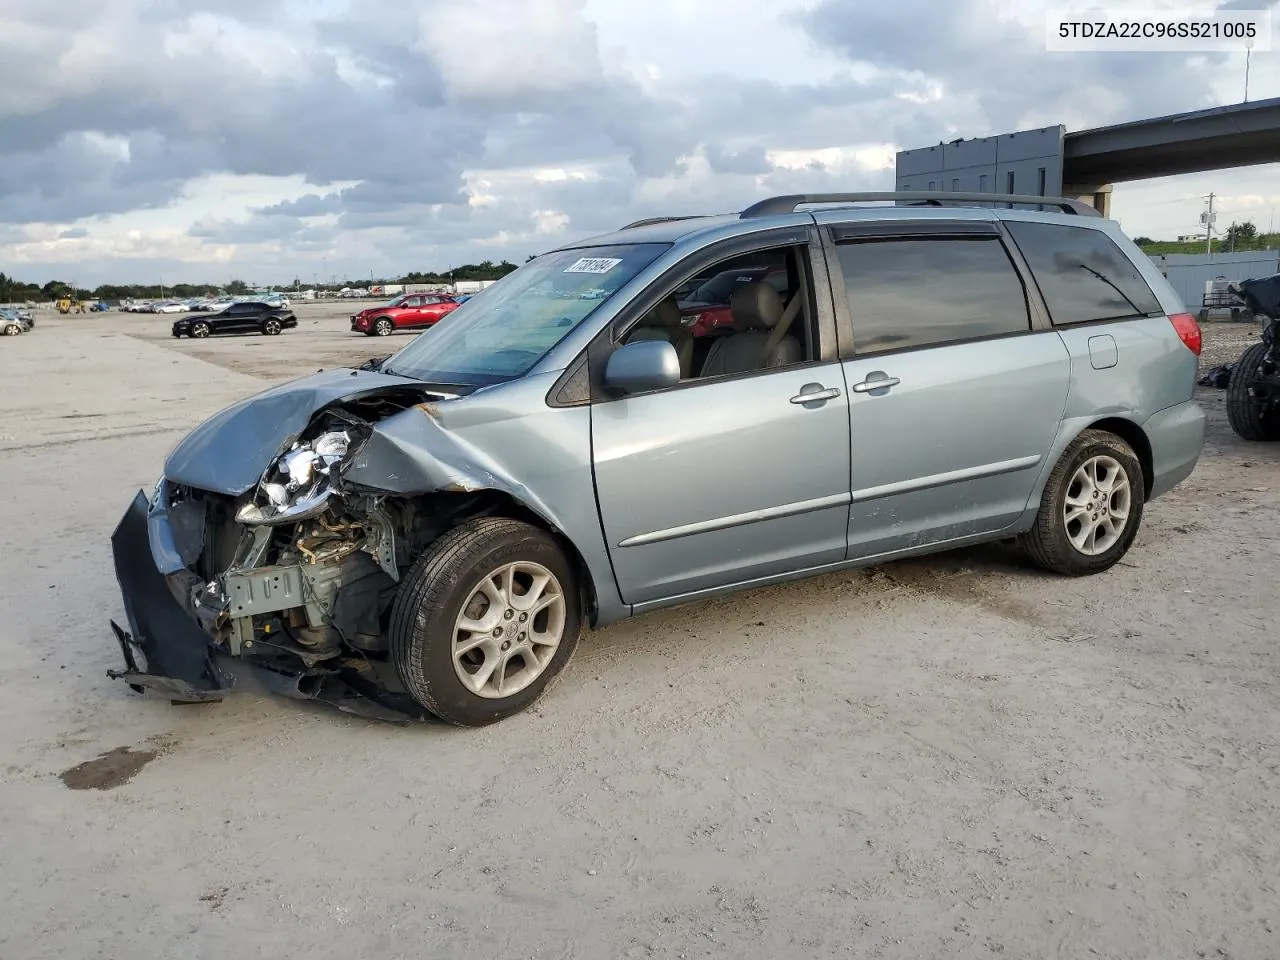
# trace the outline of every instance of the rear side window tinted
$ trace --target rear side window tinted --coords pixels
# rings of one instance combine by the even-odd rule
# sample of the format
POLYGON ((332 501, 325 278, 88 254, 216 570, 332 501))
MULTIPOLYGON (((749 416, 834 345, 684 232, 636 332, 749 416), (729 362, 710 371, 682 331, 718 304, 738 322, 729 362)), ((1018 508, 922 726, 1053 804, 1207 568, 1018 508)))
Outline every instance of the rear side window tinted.
POLYGON ((837 250, 852 319, 855 351, 859 355, 1026 332, 1031 328, 1024 287, 1000 240, 994 237, 966 238, 882 240, 841 244, 837 250))
POLYGON ((1137 268, 1114 241, 1099 230, 1048 223, 1005 221, 1006 226, 1031 269, 1055 326, 1129 317, 1162 312, 1162 307, 1137 268))

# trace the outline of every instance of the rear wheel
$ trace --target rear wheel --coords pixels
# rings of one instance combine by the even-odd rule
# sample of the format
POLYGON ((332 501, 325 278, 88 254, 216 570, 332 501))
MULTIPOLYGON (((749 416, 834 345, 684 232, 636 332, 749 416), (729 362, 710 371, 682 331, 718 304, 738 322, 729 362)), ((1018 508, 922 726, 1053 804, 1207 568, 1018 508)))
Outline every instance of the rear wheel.
POLYGON ((434 542, 405 578, 394 603, 389 634, 392 656, 399 676, 407 691, 426 709, 450 723, 482 727, 526 709, 545 691, 574 654, 581 628, 581 605, 574 568, 554 539, 537 527, 507 518, 480 518, 459 526, 434 542))
POLYGON ((1267 357, 1269 346, 1266 342, 1256 344, 1245 351, 1233 370, 1227 387, 1226 406, 1229 423, 1234 432, 1243 439, 1249 441, 1271 441, 1280 440, 1280 415, 1274 407, 1253 397, 1249 391, 1267 357))
POLYGON ((1141 464, 1130 446, 1116 435, 1100 430, 1086 430, 1068 447, 1052 471, 1044 489, 1035 525, 1018 539, 1034 564, 1056 573, 1073 576, 1095 573, 1110 568, 1125 555, 1138 531, 1144 507, 1145 489, 1141 464))
POLYGON ((189 336, 193 338, 204 338, 210 335, 210 328, 209 324, 203 321, 196 321, 190 328, 189 336))
POLYGON ((270 336, 278 335, 281 331, 281 324, 279 320, 274 318, 265 320, 262 326, 262 334, 270 336))
POLYGON ((394 323, 388 318, 384 317, 378 319, 374 325, 374 333, 378 336, 388 336, 394 331, 394 323))
POLYGON ((18 335, 22 332, 20 327, 16 324, 6 324, 3 330, 4 335, 9 336, 14 336, 18 335))

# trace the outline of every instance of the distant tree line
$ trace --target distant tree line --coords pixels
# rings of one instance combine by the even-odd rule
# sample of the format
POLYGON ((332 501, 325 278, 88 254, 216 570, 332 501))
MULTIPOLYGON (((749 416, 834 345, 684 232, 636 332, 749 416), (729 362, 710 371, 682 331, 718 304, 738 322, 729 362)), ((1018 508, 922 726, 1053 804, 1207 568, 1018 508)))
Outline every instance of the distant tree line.
MULTIPOLYGON (((1232 222, 1223 235, 1213 237, 1210 242, 1212 251, 1216 253, 1262 250, 1280 248, 1280 233, 1260 233, 1253 221, 1232 222)), ((1192 241, 1162 241, 1139 235, 1133 240, 1144 252, 1150 255, 1185 253, 1203 253, 1207 247, 1203 238, 1192 241)))
MULTIPOLYGON (((0 272, 0 302, 52 301, 65 297, 114 301, 130 299, 153 300, 165 297, 184 299, 222 294, 238 296, 250 293, 254 288, 243 280, 233 279, 224 285, 178 283, 172 286, 155 284, 104 284, 92 290, 74 287, 64 281, 50 281, 42 286, 21 282, 0 272)), ((411 272, 397 279, 376 281, 352 280, 318 285, 315 289, 334 290, 344 287, 364 287, 376 282, 389 283, 442 284, 459 281, 497 280, 516 269, 516 265, 506 260, 496 263, 486 260, 478 264, 463 264, 443 272, 411 272)), ((296 278, 290 288, 297 289, 304 285, 296 278)))
POLYGON ((412 272, 392 282, 411 284, 445 284, 456 281, 485 281, 496 280, 517 269, 516 265, 506 260, 496 264, 486 259, 478 264, 462 264, 444 272, 412 272))
POLYGON ((57 299, 64 295, 71 295, 75 293, 69 285, 58 281, 50 282, 42 287, 34 284, 21 282, 0 272, 0 303, 9 302, 21 302, 57 299))

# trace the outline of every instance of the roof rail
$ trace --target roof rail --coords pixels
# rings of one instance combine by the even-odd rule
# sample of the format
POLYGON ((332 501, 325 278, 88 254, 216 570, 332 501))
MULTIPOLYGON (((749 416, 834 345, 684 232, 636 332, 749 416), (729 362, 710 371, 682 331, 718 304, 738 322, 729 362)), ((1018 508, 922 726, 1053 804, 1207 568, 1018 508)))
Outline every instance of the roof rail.
POLYGON ((876 201, 907 201, 914 205, 944 206, 949 205, 971 206, 985 204, 1033 205, 1039 207, 1050 207, 1062 212, 1085 216, 1102 216, 1098 210, 1082 201, 1068 198, 1009 194, 920 191, 902 191, 898 192, 881 192, 783 195, 759 201, 741 212, 740 219, 747 219, 795 212, 796 207, 805 204, 830 203, 850 203, 876 201))
POLYGON ((643 219, 627 224, 618 230, 626 230, 659 223, 670 222, 701 218, 706 215, 684 215, 680 216, 667 216, 655 217, 643 219))

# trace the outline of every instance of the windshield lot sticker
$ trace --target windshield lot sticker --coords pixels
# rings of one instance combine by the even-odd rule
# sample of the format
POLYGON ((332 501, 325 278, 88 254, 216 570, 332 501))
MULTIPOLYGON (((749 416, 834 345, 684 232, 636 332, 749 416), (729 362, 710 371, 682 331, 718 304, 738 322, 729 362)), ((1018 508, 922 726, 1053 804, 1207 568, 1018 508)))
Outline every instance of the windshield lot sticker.
POLYGON ((583 258, 566 268, 563 273, 605 274, 622 262, 622 259, 600 258, 583 258))

